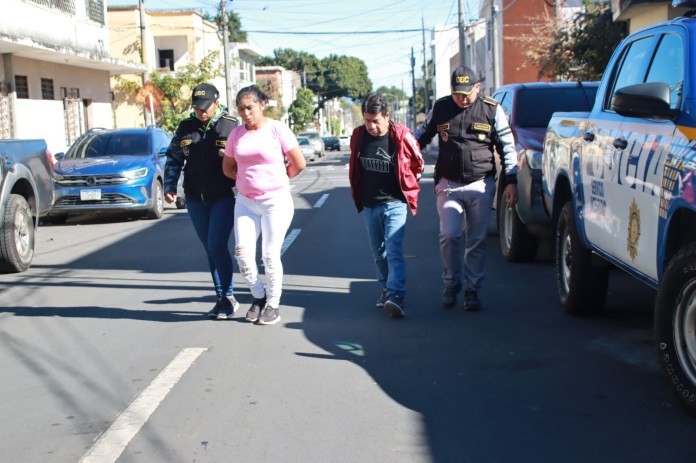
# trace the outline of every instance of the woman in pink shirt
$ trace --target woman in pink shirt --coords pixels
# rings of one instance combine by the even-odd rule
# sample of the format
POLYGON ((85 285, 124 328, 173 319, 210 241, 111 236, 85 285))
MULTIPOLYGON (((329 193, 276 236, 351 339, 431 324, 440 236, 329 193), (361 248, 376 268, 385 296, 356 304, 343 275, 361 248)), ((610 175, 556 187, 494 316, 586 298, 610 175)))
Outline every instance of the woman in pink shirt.
POLYGON ((234 213, 235 254, 242 274, 249 285, 253 300, 251 306, 246 315, 246 320, 260 324, 274 324, 280 321, 279 305, 282 289, 283 269, 281 259, 281 248, 294 213, 294 205, 289 186, 289 179, 299 174, 307 165, 296 138, 288 126, 281 122, 266 117, 263 111, 269 99, 257 85, 242 88, 236 96, 237 110, 244 124, 233 129, 228 138, 223 161, 223 171, 226 176, 236 180, 237 196, 234 213), (262 237, 262 257, 265 267, 267 283, 265 288, 260 278, 255 258, 259 233, 262 237))

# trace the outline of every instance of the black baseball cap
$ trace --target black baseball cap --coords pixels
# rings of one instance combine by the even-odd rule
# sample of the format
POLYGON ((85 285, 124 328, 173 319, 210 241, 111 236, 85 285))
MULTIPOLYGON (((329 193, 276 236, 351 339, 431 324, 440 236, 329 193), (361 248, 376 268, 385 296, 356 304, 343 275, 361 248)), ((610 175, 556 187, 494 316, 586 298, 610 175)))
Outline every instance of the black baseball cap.
POLYGON ((207 83, 202 83, 196 86, 195 86, 192 92, 192 105, 204 111, 208 110, 213 103, 219 98, 219 93, 216 87, 207 83))
POLYGON ((473 91, 475 85, 478 81, 474 72, 474 71, 467 67, 463 66, 459 66, 452 72, 451 79, 451 88, 453 93, 468 95, 473 91))

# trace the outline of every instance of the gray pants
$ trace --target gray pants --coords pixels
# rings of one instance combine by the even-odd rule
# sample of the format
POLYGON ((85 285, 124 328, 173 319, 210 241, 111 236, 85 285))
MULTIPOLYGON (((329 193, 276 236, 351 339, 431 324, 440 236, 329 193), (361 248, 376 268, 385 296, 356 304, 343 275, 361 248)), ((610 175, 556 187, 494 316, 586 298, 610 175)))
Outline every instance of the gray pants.
POLYGON ((465 290, 478 290, 484 277, 487 229, 495 193, 495 179, 491 176, 469 184, 462 184, 442 178, 436 186, 437 208, 440 220, 440 249, 443 266, 443 279, 445 287, 454 287, 462 282, 465 290), (461 241, 465 232, 464 271, 462 275, 461 241))

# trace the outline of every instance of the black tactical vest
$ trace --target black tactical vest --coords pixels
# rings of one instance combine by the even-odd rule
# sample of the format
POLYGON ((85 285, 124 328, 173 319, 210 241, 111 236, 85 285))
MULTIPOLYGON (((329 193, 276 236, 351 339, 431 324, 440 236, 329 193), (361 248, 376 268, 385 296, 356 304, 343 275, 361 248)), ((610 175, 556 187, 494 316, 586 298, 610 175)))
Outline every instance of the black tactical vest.
POLYGON ((437 129, 439 140, 439 154, 436 164, 436 172, 438 177, 443 177, 456 182, 467 184, 495 173, 494 144, 492 140, 495 128, 495 118, 497 102, 493 98, 479 97, 469 108, 463 109, 457 106, 450 95, 436 101, 432 114, 432 119, 429 125, 437 129))

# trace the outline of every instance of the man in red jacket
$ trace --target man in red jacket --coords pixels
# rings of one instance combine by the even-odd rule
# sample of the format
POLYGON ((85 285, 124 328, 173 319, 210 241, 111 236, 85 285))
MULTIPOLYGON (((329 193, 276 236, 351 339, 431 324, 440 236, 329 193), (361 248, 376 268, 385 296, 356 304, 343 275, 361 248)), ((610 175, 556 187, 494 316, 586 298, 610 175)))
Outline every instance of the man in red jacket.
POLYGON ((355 129, 351 137, 350 150, 349 176, 352 196, 359 213, 363 212, 369 239, 376 265, 378 278, 382 288, 376 306, 387 310, 395 319, 404 317, 404 299, 406 292, 406 276, 403 249, 403 241, 408 208, 414 216, 417 211, 417 201, 420 188, 418 184, 424 165, 418 144, 408 128, 391 121, 384 97, 378 93, 371 93, 362 102, 363 125, 355 129))

